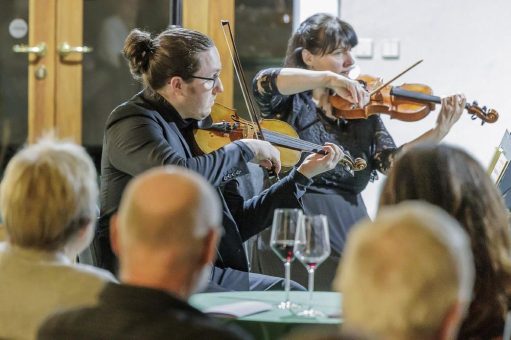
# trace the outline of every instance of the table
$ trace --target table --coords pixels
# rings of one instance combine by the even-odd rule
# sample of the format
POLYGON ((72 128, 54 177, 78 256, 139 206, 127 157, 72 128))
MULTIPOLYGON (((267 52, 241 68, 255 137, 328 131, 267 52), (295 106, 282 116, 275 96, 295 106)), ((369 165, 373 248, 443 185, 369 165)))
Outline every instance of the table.
MULTIPOLYGON (((307 329, 321 328, 322 332, 330 331, 335 332, 343 320, 339 317, 341 306, 341 294, 333 292, 314 292, 313 297, 313 307, 325 313, 326 317, 309 318, 298 316, 292 311, 273 308, 272 310, 236 319, 222 319, 227 322, 233 322, 240 326, 253 335, 255 339, 276 339, 298 328, 307 327, 307 329)), ((189 301, 191 305, 201 310, 214 306, 228 304, 241 301, 259 301, 269 303, 275 306, 284 299, 284 292, 280 291, 259 291, 257 292, 236 292, 206 293, 196 294, 191 297, 189 301)), ((290 301, 307 307, 308 297, 308 292, 290 292, 290 301)))

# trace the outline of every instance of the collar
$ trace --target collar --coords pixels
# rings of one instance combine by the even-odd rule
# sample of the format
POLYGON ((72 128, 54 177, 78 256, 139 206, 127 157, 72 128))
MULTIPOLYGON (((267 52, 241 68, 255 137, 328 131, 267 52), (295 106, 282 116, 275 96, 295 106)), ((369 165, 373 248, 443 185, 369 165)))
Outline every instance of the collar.
POLYGON ((197 121, 193 119, 183 119, 179 114, 175 108, 164 98, 160 94, 153 90, 149 88, 145 88, 141 93, 141 97, 158 111, 165 121, 175 123, 179 129, 184 129, 188 127, 196 125, 197 121))
POLYGON ((39 250, 40 249, 20 247, 9 243, 10 242, 2 242, 0 245, 0 252, 8 256, 11 256, 19 260, 34 262, 50 262, 64 264, 71 264, 71 261, 67 258, 63 252, 59 251, 54 252, 39 250))
POLYGON ((144 310, 144 307, 153 311, 157 310, 162 311, 170 309, 176 309, 181 310, 198 315, 202 315, 204 314, 176 296, 162 290, 155 289, 146 287, 123 284, 108 283, 100 294, 100 298, 101 304, 115 308, 144 310))

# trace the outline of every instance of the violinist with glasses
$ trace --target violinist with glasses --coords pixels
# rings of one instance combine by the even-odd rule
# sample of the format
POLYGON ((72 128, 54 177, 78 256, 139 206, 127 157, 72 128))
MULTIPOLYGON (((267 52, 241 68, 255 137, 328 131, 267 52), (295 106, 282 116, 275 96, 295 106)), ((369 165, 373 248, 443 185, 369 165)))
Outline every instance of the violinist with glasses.
MULTIPOLYGON (((337 266, 344 247, 346 236, 353 224, 368 215, 361 193, 370 181, 377 179, 377 171, 385 175, 389 169, 396 154, 414 144, 425 141, 440 142, 459 119, 465 106, 465 97, 460 94, 442 98, 440 111, 435 126, 412 141, 398 148, 378 115, 372 115, 365 119, 347 120, 335 117, 329 98, 333 93, 345 98, 347 89, 354 82, 363 87, 360 83, 348 78, 348 74, 355 64, 350 50, 357 45, 357 36, 352 26, 336 17, 328 14, 316 14, 304 20, 289 40, 283 68, 272 68, 261 70, 253 79, 253 94, 264 118, 276 118, 286 121, 296 129, 301 139, 318 144, 332 143, 347 149, 352 156, 366 160, 367 166, 364 170, 351 173, 339 166, 314 178, 314 182, 303 196, 305 214, 324 214, 328 216, 331 247, 331 255, 317 271, 318 289, 330 290, 337 266)), ((301 283, 307 282, 307 272, 295 270, 292 278, 301 283)), ((356 91, 361 96, 357 99, 359 107, 363 107, 369 100, 369 93, 364 91, 356 91)))
MULTIPOLYGON (((219 77, 222 67, 218 52, 212 40, 200 32, 173 26, 153 37, 147 32, 135 29, 126 38, 123 53, 128 61, 133 77, 143 83, 145 89, 114 109, 108 118, 106 124, 101 167, 101 213, 98 231, 95 238, 95 254, 98 265, 115 272, 118 265, 109 245, 109 219, 118 207, 122 193, 130 179, 150 168, 169 164, 181 166, 201 174, 216 188, 223 204, 223 219, 224 233, 218 248, 218 258, 210 276, 210 290, 261 290, 281 288, 284 279, 249 273, 247 257, 242 243, 271 224, 274 208, 300 208, 302 195, 311 182, 311 178, 334 167, 344 155, 341 149, 333 143, 322 143, 323 153, 310 154, 301 164, 260 195, 245 201, 238 193, 238 183, 233 179, 248 173, 247 162, 255 162, 278 173, 280 169, 279 151, 268 142, 255 139, 240 139, 208 154, 198 154, 194 147, 193 130, 198 127, 198 123, 209 116, 217 95, 223 91, 223 85, 219 77)), ((346 83, 347 94, 345 99, 355 101, 361 90, 352 83, 346 83)), ((295 289, 303 289, 298 284, 295 289)))

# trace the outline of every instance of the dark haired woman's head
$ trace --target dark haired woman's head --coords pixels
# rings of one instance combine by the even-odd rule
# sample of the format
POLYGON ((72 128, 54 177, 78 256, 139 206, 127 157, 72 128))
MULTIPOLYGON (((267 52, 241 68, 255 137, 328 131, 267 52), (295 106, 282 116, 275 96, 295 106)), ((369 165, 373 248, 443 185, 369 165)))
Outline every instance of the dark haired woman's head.
POLYGON ((293 67, 308 68, 302 57, 302 51, 305 49, 315 55, 324 55, 329 54, 339 49, 348 50, 356 46, 358 42, 357 36, 351 25, 330 14, 319 13, 311 16, 301 23, 296 31, 289 40, 288 45, 285 62, 284 63, 286 67, 293 67))
POLYGON ((155 90, 162 88, 170 77, 175 76, 179 76, 185 81, 190 79, 200 66, 198 57, 198 53, 206 51, 214 46, 212 40, 204 34, 193 30, 172 26, 158 35, 153 39, 149 33, 136 29, 132 30, 125 41, 123 52, 124 56, 129 62, 130 70, 134 78, 138 80, 142 80, 145 85, 155 90))
POLYGON ((499 191, 479 163, 462 149, 445 145, 419 145, 409 149, 395 161, 384 186, 380 200, 380 207, 391 205, 407 200, 422 200, 439 206, 456 218, 468 233, 471 239, 476 271, 476 280, 474 290, 474 300, 470 308, 469 314, 460 331, 460 338, 471 338, 478 334, 477 338, 489 338, 501 334, 504 316, 508 308, 508 297, 511 285, 511 260, 510 253, 511 247, 509 214, 499 191))

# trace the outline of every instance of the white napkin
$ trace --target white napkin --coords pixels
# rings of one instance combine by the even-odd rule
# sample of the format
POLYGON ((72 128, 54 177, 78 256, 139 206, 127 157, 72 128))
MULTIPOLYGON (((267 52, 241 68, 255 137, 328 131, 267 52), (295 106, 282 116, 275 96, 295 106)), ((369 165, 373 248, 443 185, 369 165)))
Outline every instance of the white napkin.
POLYGON ((267 303, 255 301, 242 301, 238 302, 229 304, 215 306, 207 308, 203 312, 207 314, 216 316, 225 317, 237 318, 246 316, 270 310, 272 309, 272 305, 267 303))

